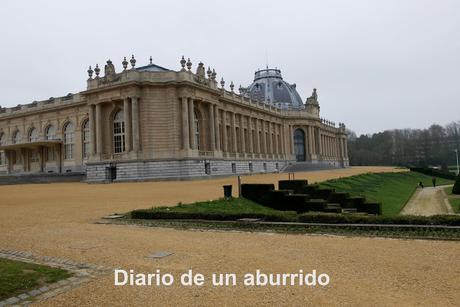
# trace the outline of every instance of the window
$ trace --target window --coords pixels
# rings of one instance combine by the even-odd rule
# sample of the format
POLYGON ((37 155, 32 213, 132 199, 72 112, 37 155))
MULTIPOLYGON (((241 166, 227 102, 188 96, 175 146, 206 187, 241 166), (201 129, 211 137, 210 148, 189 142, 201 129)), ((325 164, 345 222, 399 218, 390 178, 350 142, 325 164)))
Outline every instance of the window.
POLYGON ((37 162, 39 161, 38 154, 36 150, 30 150, 29 153, 29 161, 32 162, 37 162))
POLYGON ((303 130, 301 129, 296 129, 294 132, 294 149, 296 157, 296 161, 304 161, 306 160, 305 153, 305 134, 303 130))
POLYGON ((54 126, 52 125, 51 125, 47 127, 45 135, 47 141, 48 140, 52 140, 56 139, 56 131, 54 126))
POLYGON ((264 162, 263 165, 263 171, 266 172, 267 172, 267 163, 264 162))
POLYGON ((210 162, 205 162, 205 174, 210 175, 211 173, 211 166, 210 162))
POLYGON ((253 170, 253 163, 249 163, 249 172, 251 172, 252 174, 253 170))
POLYGON ((34 142, 38 140, 38 130, 36 128, 32 128, 29 132, 28 141, 30 142, 34 142))
POLYGON ((54 147, 44 147, 44 153, 45 161, 54 161, 55 159, 54 151, 54 147))
POLYGON ((83 143, 82 150, 83 154, 83 158, 86 159, 89 157, 90 151, 90 135, 89 120, 86 120, 83 125, 82 138, 83 143))
POLYGON ((74 125, 70 122, 65 125, 64 132, 64 159, 68 160, 74 158, 74 130, 75 132, 74 125))
POLYGON ((125 151, 125 129, 124 114, 122 110, 120 110, 115 114, 113 122, 113 135, 114 153, 121 153, 125 151))
POLYGON ((21 133, 18 129, 13 135, 13 140, 12 138, 13 144, 16 144, 21 143, 22 137, 21 133))
POLYGON ((236 173, 236 163, 231 163, 232 173, 236 173))

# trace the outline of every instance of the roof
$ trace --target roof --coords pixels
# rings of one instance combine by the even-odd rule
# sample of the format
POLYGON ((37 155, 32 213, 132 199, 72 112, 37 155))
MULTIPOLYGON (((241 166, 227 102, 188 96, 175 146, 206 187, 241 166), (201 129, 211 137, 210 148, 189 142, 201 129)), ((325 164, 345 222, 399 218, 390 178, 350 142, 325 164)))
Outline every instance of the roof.
POLYGON ((246 93, 250 98, 256 100, 286 108, 289 107, 300 108, 304 106, 302 100, 296 89, 296 84, 290 84, 283 80, 280 69, 271 69, 267 68, 255 72, 254 82, 247 88, 246 93))
POLYGON ((168 69, 152 63, 148 65, 136 68, 137 71, 141 71, 158 72, 163 72, 172 71, 168 69))

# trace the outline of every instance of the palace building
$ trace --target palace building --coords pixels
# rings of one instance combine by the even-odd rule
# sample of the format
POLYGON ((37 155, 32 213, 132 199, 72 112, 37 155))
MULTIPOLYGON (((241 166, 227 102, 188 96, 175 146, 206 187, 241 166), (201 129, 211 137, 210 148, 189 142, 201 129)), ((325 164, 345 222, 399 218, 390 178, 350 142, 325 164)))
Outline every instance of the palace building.
POLYGON ((160 179, 182 179, 221 175, 316 169, 348 166, 347 146, 345 125, 320 119, 320 108, 316 88, 304 103, 296 89, 296 85, 287 83, 283 78, 279 69, 264 69, 255 72, 254 82, 246 88, 240 87, 237 94, 232 81, 227 91, 223 77, 218 81, 216 72, 199 63, 193 73, 191 61, 182 57, 179 71, 170 70, 152 63, 136 68, 136 60, 133 55, 129 62, 126 58, 122 61, 122 71, 116 72, 114 65, 110 60, 105 64, 103 77, 99 65, 88 69, 87 89, 82 92, 8 108, 0 108, 0 172, 3 176, 38 174, 86 174, 86 182, 103 182, 160 179))

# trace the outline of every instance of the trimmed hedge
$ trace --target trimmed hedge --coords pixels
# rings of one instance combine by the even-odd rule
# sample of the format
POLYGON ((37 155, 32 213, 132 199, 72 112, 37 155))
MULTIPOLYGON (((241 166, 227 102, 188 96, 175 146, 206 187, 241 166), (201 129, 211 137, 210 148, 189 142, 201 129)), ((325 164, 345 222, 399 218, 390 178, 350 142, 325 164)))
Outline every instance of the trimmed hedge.
POLYGON ((306 180, 281 180, 278 182, 279 190, 293 190, 295 194, 301 194, 305 193, 305 189, 308 185, 308 181, 306 180))
POLYGON ((431 168, 413 167, 414 168, 410 168, 410 171, 421 173, 430 176, 437 177, 446 179, 451 180, 456 180, 457 178, 457 176, 449 172, 446 172, 439 170, 431 168))
POLYGON ((131 218, 136 219, 188 219, 217 220, 215 221, 232 221, 244 218, 259 218, 266 221, 281 222, 293 222, 297 221, 297 216, 296 212, 286 211, 281 211, 275 214, 249 213, 238 213, 234 214, 222 213, 203 213, 164 211, 157 211, 150 209, 145 209, 141 210, 135 210, 131 212, 131 218))
POLYGON ((455 183, 452 190, 452 194, 458 194, 456 195, 460 194, 460 176, 457 176, 455 183))
POLYGON ((263 205, 268 205, 270 202, 270 192, 275 190, 275 188, 274 184, 242 184, 241 187, 241 195, 245 198, 253 201, 263 205))
POLYGON ((298 216, 299 222, 310 223, 320 223, 343 224, 389 224, 412 225, 433 225, 456 226, 460 226, 460 216, 452 215, 419 216, 412 216, 408 215, 394 216, 369 215, 349 214, 323 213, 305 213, 298 216))

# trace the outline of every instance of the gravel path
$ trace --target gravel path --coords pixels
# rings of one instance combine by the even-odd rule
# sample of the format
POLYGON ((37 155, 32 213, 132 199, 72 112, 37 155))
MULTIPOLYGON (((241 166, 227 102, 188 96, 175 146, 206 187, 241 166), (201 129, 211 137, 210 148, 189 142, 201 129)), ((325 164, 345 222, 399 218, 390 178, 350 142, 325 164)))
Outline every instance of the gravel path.
MULTIPOLYGON (((460 300, 460 267, 454 264, 460 250, 460 242, 345 237, 209 231, 187 231, 127 226, 92 224, 94 220, 111 213, 128 211, 130 209, 221 197, 223 184, 236 184, 236 179, 218 179, 205 181, 132 183, 105 185, 93 185, 69 183, 61 184, 0 186, 0 248, 16 250, 31 251, 37 255, 68 259, 75 261, 147 273, 157 269, 177 275, 191 268, 207 277, 214 272, 233 272, 239 275, 259 269, 269 273, 295 273, 301 269, 308 273, 313 269, 331 276, 330 285, 325 288, 313 288, 297 286, 281 287, 213 287, 208 284, 202 287, 115 287, 112 275, 97 278, 39 304, 39 306, 306 306, 311 305, 326 306, 456 306, 460 300), (147 258, 156 251, 167 251, 175 254, 160 259, 147 258)), ((349 169, 296 174, 296 178, 306 178, 317 181, 372 171, 393 171, 388 168, 353 168, 349 169)), ((268 182, 286 178, 287 174, 244 177, 243 182, 268 182)))
POLYGON ((440 186, 436 187, 432 187, 418 188, 414 194, 406 205, 401 212, 401 214, 406 215, 415 215, 428 216, 442 214, 453 214, 453 211, 450 205, 445 200, 446 197, 443 190, 447 186, 440 186))

